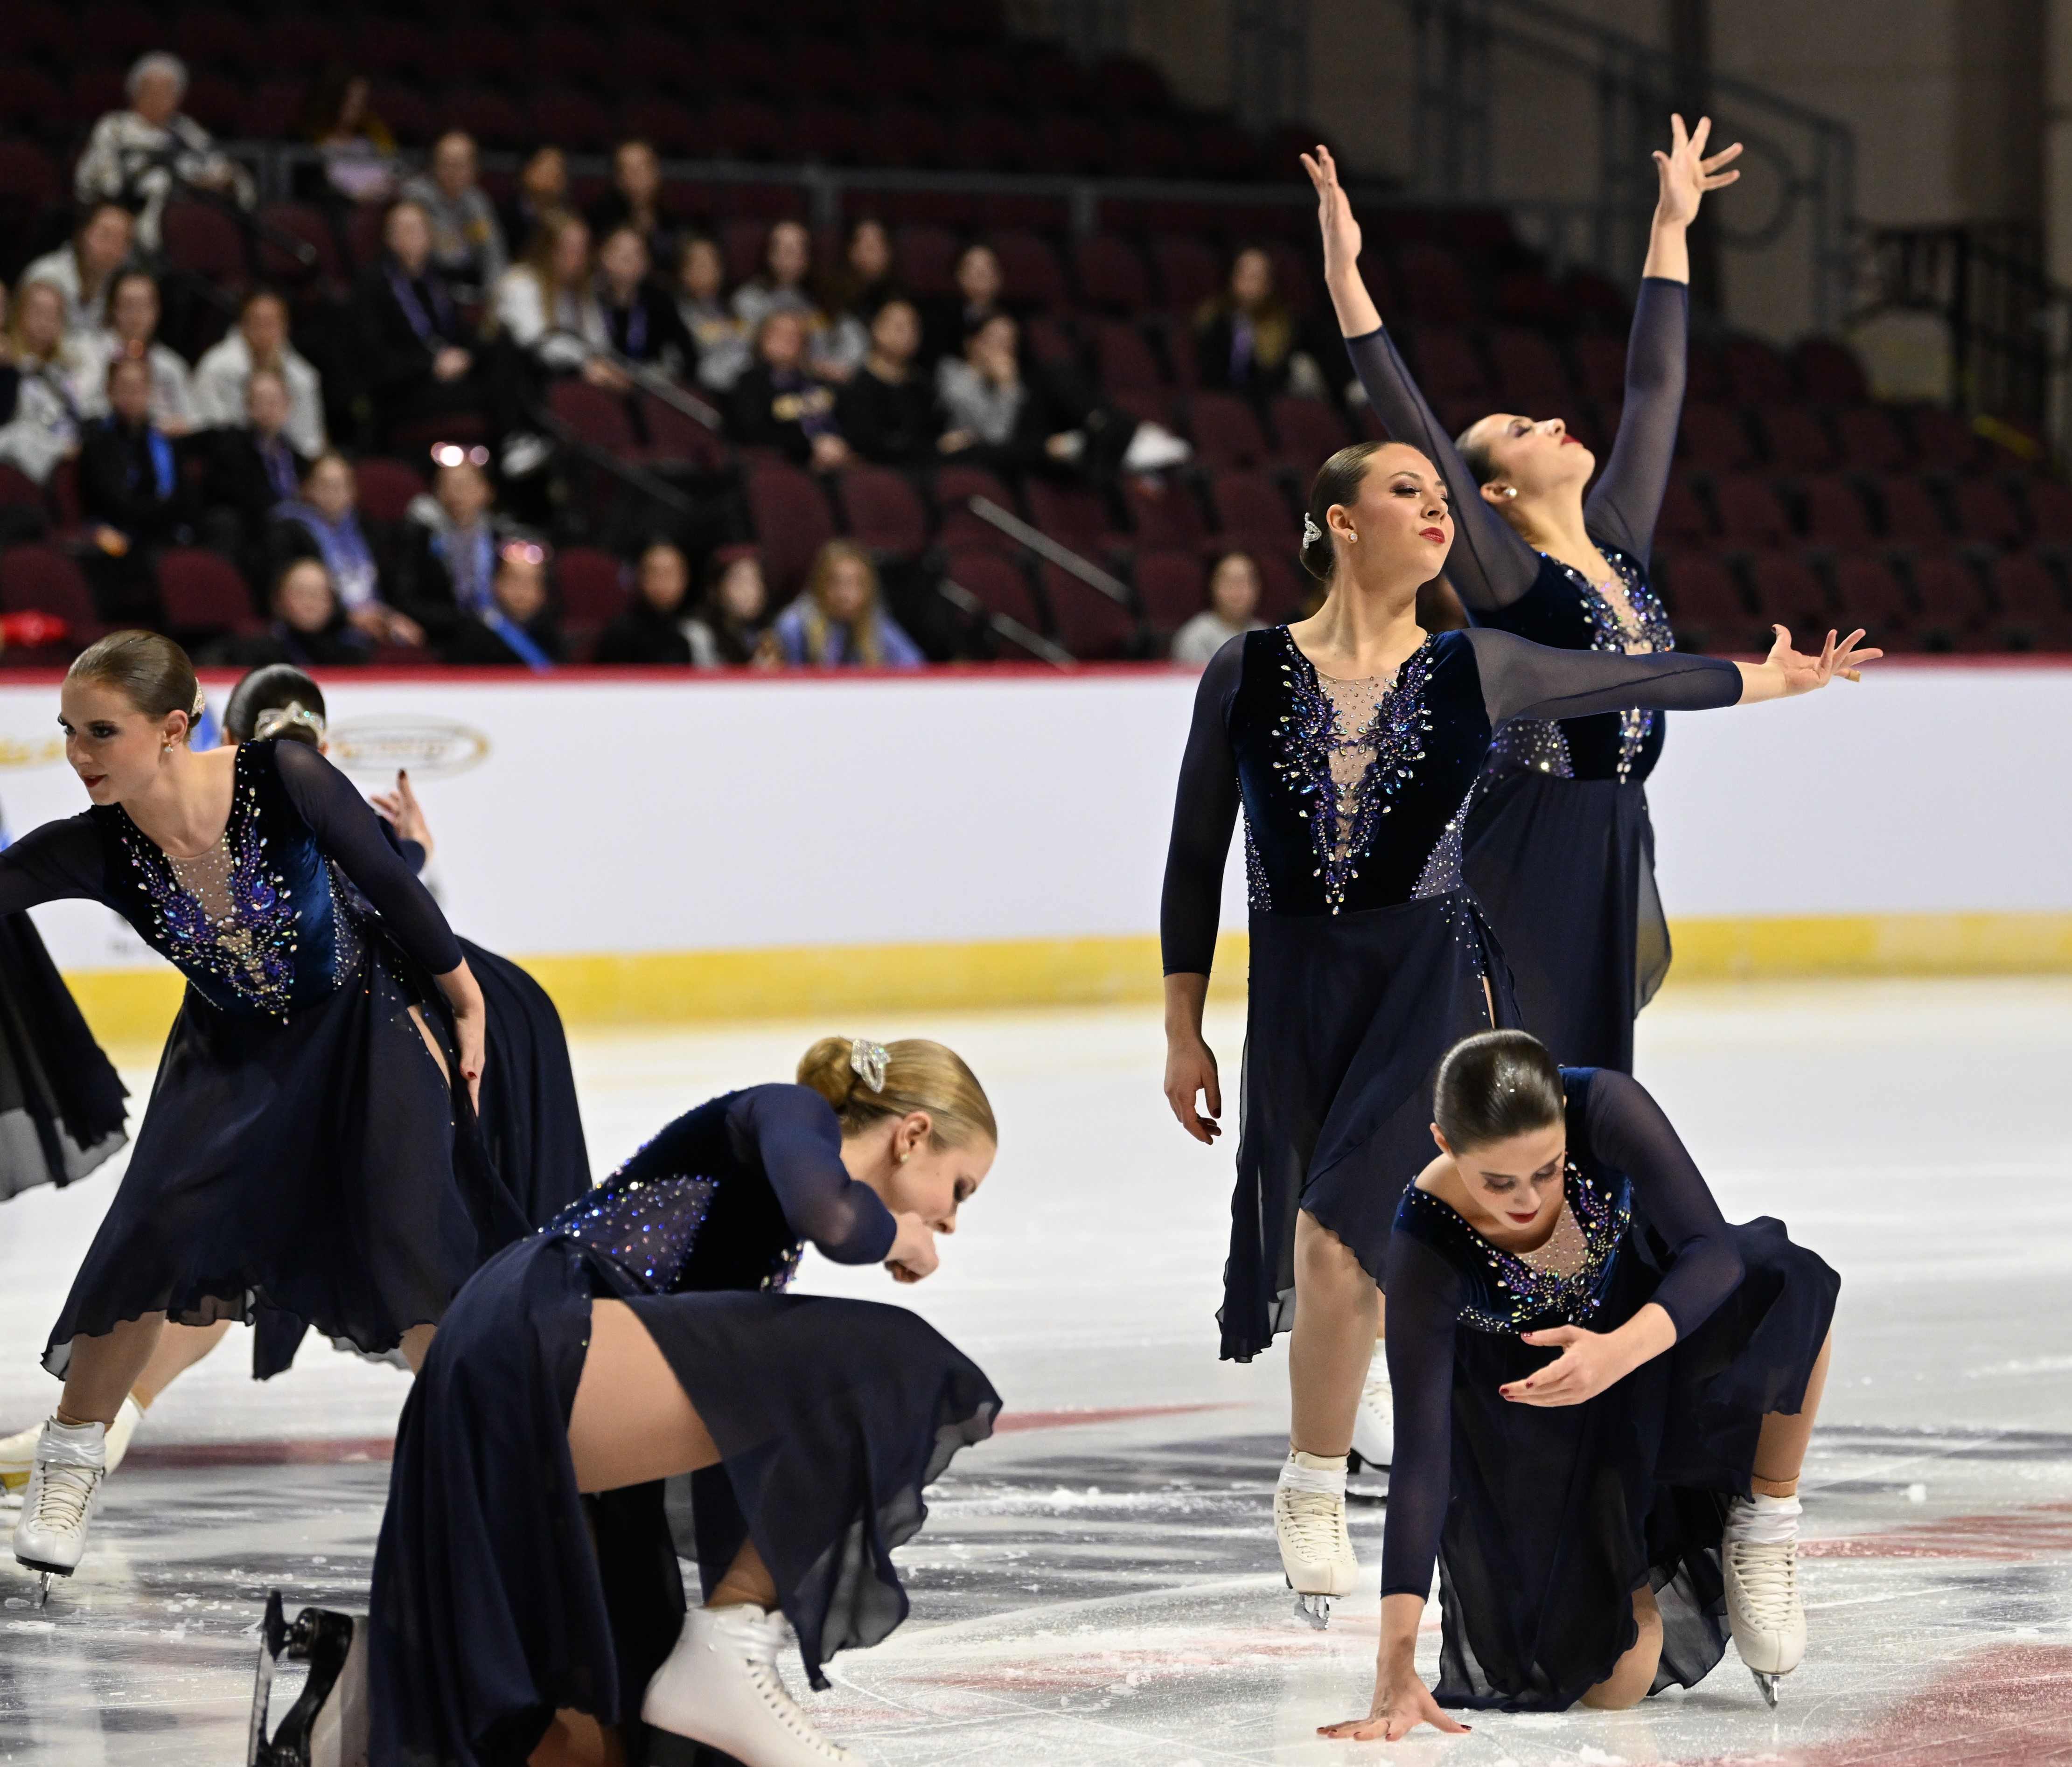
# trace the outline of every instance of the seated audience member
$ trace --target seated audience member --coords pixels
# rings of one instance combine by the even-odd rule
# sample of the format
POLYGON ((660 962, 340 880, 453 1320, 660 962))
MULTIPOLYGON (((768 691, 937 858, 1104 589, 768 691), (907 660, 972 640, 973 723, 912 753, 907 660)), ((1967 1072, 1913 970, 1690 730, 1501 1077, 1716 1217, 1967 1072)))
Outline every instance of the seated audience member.
POLYGON ((796 462, 824 471, 841 466, 849 457, 849 450, 834 417, 835 392, 810 373, 806 365, 807 325, 796 312, 778 310, 763 318, 756 340, 756 363, 736 381, 731 397, 731 424, 737 440, 744 445, 776 449, 796 462))
POLYGON ((703 668, 752 666, 767 669, 782 666, 783 656, 767 612, 768 595, 759 557, 753 547, 734 545, 715 553, 709 568, 706 594, 699 612, 684 627, 694 664, 703 668))
POLYGON ((915 307, 903 298, 893 298, 878 307, 871 323, 869 347, 857 372, 838 393, 836 406, 837 421, 844 438, 859 456, 877 463, 902 466, 915 465, 935 457, 939 428, 933 388, 915 366, 921 341, 920 323, 915 307))
POLYGON ((642 233, 632 225, 622 225, 603 235, 598 250, 596 297, 606 343, 620 355, 656 368, 671 377, 688 382, 695 377, 698 347, 684 327, 675 302, 649 279, 650 258, 642 233))
POLYGON ((534 150, 520 167, 511 201, 502 216, 504 238, 512 250, 521 249, 549 216, 565 212, 573 206, 565 157, 560 147, 545 146, 534 150))
POLYGON ((1235 254, 1225 292, 1205 302, 1194 319, 1198 378, 1203 387, 1231 390, 1262 402, 1289 390, 1289 379, 1300 335, 1296 318, 1276 297, 1272 260, 1264 249, 1248 247, 1235 254))
POLYGON ((1004 280, 998 258, 991 249, 980 244, 968 247, 959 257, 952 276, 957 293, 931 304, 924 315, 924 354, 930 363, 960 357, 968 339, 989 319, 1009 313, 1002 299, 1004 280))
POLYGON ((76 364, 75 379, 81 395, 81 414, 96 417, 108 410, 105 395, 107 368, 114 360, 126 356, 144 362, 148 368, 151 386, 150 416, 154 428, 177 439, 197 428, 197 413, 187 363, 156 336, 162 310, 158 285, 151 276, 134 269, 117 276, 109 301, 109 323, 104 331, 72 339, 69 349, 76 364))
POLYGON ((0 458, 39 486, 46 485, 58 463, 77 453, 80 444, 79 396, 66 364, 65 298, 62 290, 50 283, 32 280, 18 286, 8 311, 7 349, 13 384, 12 409, 0 424, 0 458))
POLYGON ((1209 606, 1184 624, 1175 635, 1170 651, 1174 662, 1205 666, 1228 640, 1245 632, 1263 629, 1265 623, 1256 616, 1262 592, 1256 563, 1245 552, 1232 551, 1220 557, 1212 570, 1209 586, 1209 606))
POLYGON ((725 298, 725 258, 718 245, 709 237, 694 235, 685 241, 678 266, 676 303, 679 317, 697 347, 697 371, 700 384, 716 392, 726 394, 753 361, 753 348, 748 332, 725 298))
POLYGON ((527 243, 520 258, 499 280, 494 292, 496 330, 521 352, 536 371, 544 376, 579 372, 591 384, 623 392, 627 382, 597 352, 608 343, 601 310, 590 286, 590 231, 580 216, 565 211, 545 216, 527 243))
POLYGON ((255 199, 249 175, 215 150, 208 132, 179 110, 188 82, 185 64, 170 54, 152 53, 141 57, 130 68, 125 84, 130 109, 106 113, 97 121, 75 169, 75 196, 79 203, 113 203, 137 212, 137 243, 154 253, 160 248, 163 208, 176 181, 225 194, 248 209, 255 199))
POLYGON ((412 499, 397 568, 397 602, 438 643, 446 642, 461 621, 488 609, 500 536, 492 515, 495 494, 486 466, 486 450, 480 460, 454 446, 435 468, 431 491, 412 499))
POLYGON ((416 203, 426 212, 431 230, 430 261, 461 302, 481 303, 509 264, 507 243, 497 212, 479 183, 477 146, 472 137, 462 130, 450 130, 434 144, 425 172, 409 179, 401 188, 401 198, 416 203))
POLYGON ((670 224, 661 206, 662 179, 660 160, 652 143, 636 138, 619 143, 612 154, 611 187, 602 199, 591 208, 587 217, 594 236, 601 242, 620 228, 629 228, 640 238, 652 265, 674 264, 680 252, 676 228, 670 224))
POLYGON ((820 358, 827 322, 809 292, 812 259, 811 236, 804 224, 793 220, 780 220, 772 224, 766 241, 763 268, 734 293, 732 304, 736 315, 751 337, 758 335, 763 321, 772 313, 783 312, 799 317, 804 330, 808 356, 816 376, 825 380, 840 378, 839 368, 831 372, 820 358))
POLYGON ((282 567, 268 599, 268 623, 262 633, 232 635, 210 647, 200 660, 218 666, 249 668, 282 663, 307 669, 359 665, 368 660, 375 643, 367 633, 345 619, 323 562, 307 557, 290 560, 282 567))
POLYGON ((1085 447, 1080 417, 1044 374, 1025 377, 1019 357, 1019 326, 1010 316, 997 313, 980 324, 966 340, 960 358, 944 360, 938 369, 937 384, 946 425, 938 443, 940 452, 998 471, 1016 474, 1048 464, 1066 465, 1079 458, 1085 447))
POLYGON ((594 660, 602 665, 689 665, 693 660, 684 606, 690 582, 689 565, 680 549, 665 541, 655 541, 643 549, 636 568, 634 602, 608 625, 598 640, 594 660))
POLYGON ((500 547, 487 606, 460 622, 444 649, 447 661, 462 666, 524 667, 544 674, 561 661, 561 643, 549 606, 545 549, 536 543, 511 540, 500 547))
POLYGON ((278 372, 264 368, 253 369, 245 382, 246 422, 236 428, 218 428, 202 432, 195 444, 202 462, 200 529, 208 544, 237 558, 251 581, 265 581, 269 519, 276 507, 296 499, 310 462, 295 447, 288 431, 292 408, 286 384, 278 372))
POLYGON ((423 628, 384 598, 379 565, 358 512, 356 473, 343 455, 329 451, 310 464, 297 499, 279 504, 273 513, 277 560, 292 556, 315 556, 323 561, 348 621, 379 643, 414 647, 424 643, 423 628))
POLYGON ((104 552, 117 557, 182 542, 189 536, 192 515, 172 439, 156 425, 151 415, 152 380, 148 362, 127 355, 117 357, 106 368, 105 413, 85 425, 81 441, 80 475, 80 507, 88 523, 105 531, 96 536, 104 552))
POLYGON ((20 283, 45 282, 60 290, 64 302, 64 330, 76 336, 88 336, 105 327, 108 322, 108 302, 117 277, 130 258, 135 240, 135 220, 130 210, 115 201, 98 202, 87 212, 68 243, 30 262, 22 273, 20 283))
POLYGON ((818 306, 827 318, 828 328, 820 345, 819 360, 846 376, 858 369, 870 349, 870 325, 879 309, 900 294, 894 279, 890 237, 882 221, 865 216, 853 222, 849 230, 841 262, 822 279, 818 306))
POLYGON ((246 295, 236 327, 203 355, 191 380, 198 422, 205 427, 235 426, 243 422, 248 409, 247 388, 253 374, 261 368, 278 376, 288 391, 289 414, 285 433, 297 452, 309 458, 323 452, 327 446, 322 382, 317 370, 293 347, 289 337, 289 310, 283 298, 263 286, 246 295))
POLYGON ((384 226, 384 250, 380 260, 360 273, 353 300, 361 339, 361 366, 382 429, 464 411, 481 413, 487 405, 478 348, 441 273, 430 262, 430 225, 424 209, 401 200, 390 209, 384 226))
POLYGON ((926 660, 915 643, 881 607, 878 574, 867 553, 851 541, 836 540, 824 544, 815 560, 804 594, 776 620, 775 633, 785 662, 794 667, 916 668, 926 660))
POLYGON ((393 134, 372 108, 368 80, 335 64, 319 73, 306 100, 298 132, 321 155, 322 186, 307 193, 320 200, 357 207, 388 202, 397 195, 402 175, 393 134))

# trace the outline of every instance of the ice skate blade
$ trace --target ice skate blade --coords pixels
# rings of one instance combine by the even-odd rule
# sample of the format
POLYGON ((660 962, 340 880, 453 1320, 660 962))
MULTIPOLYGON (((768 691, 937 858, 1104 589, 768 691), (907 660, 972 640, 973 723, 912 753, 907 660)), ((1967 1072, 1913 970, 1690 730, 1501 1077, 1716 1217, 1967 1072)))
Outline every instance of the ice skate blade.
POLYGON ((39 1609, 47 1608, 55 1576, 60 1574, 47 1568, 39 1571, 35 1605, 39 1609))
POLYGON ((1295 1599, 1295 1613, 1313 1628, 1322 1631, 1328 1626, 1331 1599, 1330 1596, 1318 1594, 1305 1595, 1297 1594, 1295 1599))
POLYGON ((644 1758, 648 1767, 740 1767, 738 1759, 709 1744, 652 1726, 644 1726, 647 1751, 644 1758))
POLYGON ((1750 1672, 1770 1708, 1774 1710, 1778 1704, 1778 1684, 1780 1679, 1778 1675, 1751 1670, 1750 1672))

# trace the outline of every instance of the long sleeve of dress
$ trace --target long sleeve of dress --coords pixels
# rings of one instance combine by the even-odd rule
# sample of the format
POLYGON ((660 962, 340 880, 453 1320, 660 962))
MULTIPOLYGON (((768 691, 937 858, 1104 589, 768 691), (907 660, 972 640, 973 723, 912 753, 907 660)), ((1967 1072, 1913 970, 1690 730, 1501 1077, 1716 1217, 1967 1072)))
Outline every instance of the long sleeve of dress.
POLYGON ((273 745, 279 776, 291 799, 323 848, 376 910, 406 952, 433 975, 442 976, 459 966, 462 955, 442 910, 383 831, 381 820, 343 774, 306 743, 275 739, 273 745))
POLYGON ((16 913, 47 901, 71 898, 102 899, 103 851, 101 836, 87 817, 81 816, 43 824, 0 852, 0 914, 16 913))
POLYGON ((1420 448, 1437 466, 1448 489, 1457 532, 1445 571, 1464 605, 1473 612, 1504 607, 1523 597, 1536 577, 1540 562, 1537 555, 1482 496, 1478 484, 1418 388, 1385 328, 1344 340, 1349 356, 1371 406, 1393 439, 1420 448))
POLYGON ((1624 401, 1617 438, 1603 471, 1585 502, 1586 531, 1645 563, 1668 480, 1688 377, 1688 285, 1663 277, 1643 278, 1636 302, 1626 360, 1624 401))
POLYGON ((1206 668, 1198 685, 1193 720, 1182 759, 1161 906, 1161 938, 1164 973, 1211 973, 1219 923, 1223 873, 1240 802, 1236 761, 1228 732, 1228 711, 1242 677, 1244 636, 1228 640, 1206 668))
MULTIPOLYGON (((1744 1264, 1709 1188, 1665 1115, 1645 1088, 1627 1075, 1601 1068, 1592 1075, 1586 1107, 1586 1126, 1592 1149, 1600 1159, 1631 1179, 1636 1206, 1665 1243, 1673 1264, 1653 1296, 1672 1317, 1679 1342, 1708 1318, 1743 1280, 1744 1264)), ((1395 1296, 1391 1291, 1390 1330, 1396 1329, 1395 1296)))
POLYGON ((789 1226, 834 1262, 853 1265, 880 1262, 888 1255, 898 1233, 895 1219, 872 1190, 851 1177, 841 1161, 839 1124, 820 1095, 804 1086, 771 1084, 746 1090, 730 1111, 730 1126, 753 1140, 789 1226))
POLYGON ((1737 704, 1743 689, 1739 668, 1731 661, 1686 653, 1631 655, 1562 649, 1542 646, 1500 630, 1476 627, 1465 635, 1474 652, 1491 727, 1515 718, 1564 719, 1634 708, 1684 711, 1718 709, 1737 704))
POLYGON ((1392 1234, 1385 1272, 1388 1313, 1386 1348, 1396 1416, 1396 1450, 1390 1473, 1380 1593, 1413 1594, 1422 1599, 1428 1594, 1450 1491, 1451 1399, 1457 1320, 1461 1305, 1460 1278, 1445 1258, 1405 1231, 1392 1234))

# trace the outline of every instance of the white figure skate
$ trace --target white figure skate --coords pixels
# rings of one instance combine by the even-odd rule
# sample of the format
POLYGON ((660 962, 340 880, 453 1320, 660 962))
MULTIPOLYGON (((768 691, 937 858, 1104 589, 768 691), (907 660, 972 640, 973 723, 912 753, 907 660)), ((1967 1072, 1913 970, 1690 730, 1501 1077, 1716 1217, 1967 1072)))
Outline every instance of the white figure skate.
POLYGON ((1285 1575, 1296 1596, 1296 1613, 1319 1629, 1328 1624, 1331 1599, 1354 1592, 1359 1570, 1346 1524, 1346 1462, 1292 1450, 1276 1484, 1274 1503, 1275 1530, 1285 1575))
POLYGON ((1377 1339, 1355 1419, 1352 1447, 1355 1469, 1388 1470, 1392 1465, 1395 1417, 1392 1387, 1387 1364, 1384 1341, 1377 1339))
POLYGON ((748 1767, 831 1767, 831 1764, 856 1763, 857 1757, 823 1736, 786 1688, 775 1661, 787 1631, 782 1613, 745 1605, 689 1610, 676 1648, 648 1684, 642 1709, 643 1720, 652 1727, 724 1752, 748 1767))
POLYGON ((99 1423, 65 1426, 52 1418, 43 1428, 24 1496, 22 1517, 13 1533, 12 1547, 18 1563, 39 1574, 39 1604, 47 1603, 53 1577, 72 1575, 82 1555, 88 1522, 100 1485, 105 1475, 107 1428, 99 1423))
POLYGON ((1803 1660, 1807 1641, 1807 1621, 1795 1568, 1797 1502, 1794 1498, 1788 1515, 1762 1515, 1744 1500, 1736 1499, 1730 1511, 1720 1552, 1729 1625, 1737 1650, 1771 1708, 1776 1707, 1779 1679, 1794 1670, 1803 1660), (1749 1538, 1750 1532, 1770 1538, 1749 1538))
MULTIPOLYGON (((0 1503, 19 1503, 28 1484, 37 1445, 43 1434, 43 1424, 39 1423, 0 1440, 0 1503)), ((121 1464, 143 1414, 134 1397, 125 1397, 116 1420, 108 1430, 106 1473, 112 1474, 121 1464)))

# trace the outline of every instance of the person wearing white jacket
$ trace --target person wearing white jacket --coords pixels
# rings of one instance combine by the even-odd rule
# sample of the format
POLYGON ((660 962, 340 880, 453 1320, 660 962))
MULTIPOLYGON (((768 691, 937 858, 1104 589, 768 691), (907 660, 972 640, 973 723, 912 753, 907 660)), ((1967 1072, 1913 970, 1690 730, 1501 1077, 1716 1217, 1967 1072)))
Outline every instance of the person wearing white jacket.
POLYGON ((151 385, 150 421, 159 432, 172 438, 184 436, 199 427, 189 366, 184 358, 156 337, 162 306, 157 283, 149 273, 130 270, 117 277, 108 303, 109 323, 106 327, 69 338, 65 357, 78 392, 80 416, 89 418, 106 415, 109 409, 106 388, 109 364, 121 356, 143 360, 150 370, 151 385))
POLYGON ((235 428, 245 421, 246 389, 255 368, 265 367, 279 374, 289 393, 290 413, 285 432, 295 450, 307 459, 319 457, 328 447, 321 376, 314 368, 290 343, 287 306, 278 294, 261 288, 247 295, 236 327, 203 355, 192 376, 194 407, 199 427, 235 428))

